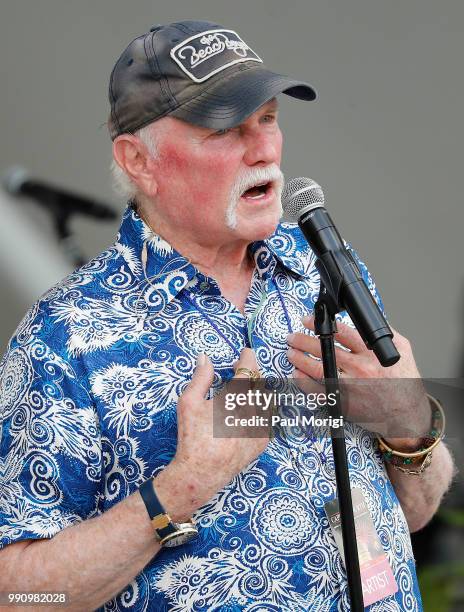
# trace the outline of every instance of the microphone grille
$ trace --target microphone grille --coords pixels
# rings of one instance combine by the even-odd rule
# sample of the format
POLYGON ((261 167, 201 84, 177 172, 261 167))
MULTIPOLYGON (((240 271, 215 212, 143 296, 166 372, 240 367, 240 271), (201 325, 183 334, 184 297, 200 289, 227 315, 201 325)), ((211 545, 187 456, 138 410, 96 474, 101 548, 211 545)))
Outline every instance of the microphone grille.
POLYGON ((310 209, 324 206, 324 194, 321 186, 310 178, 302 177, 292 179, 286 183, 282 192, 282 204, 285 215, 293 219, 298 219, 302 213, 310 209))

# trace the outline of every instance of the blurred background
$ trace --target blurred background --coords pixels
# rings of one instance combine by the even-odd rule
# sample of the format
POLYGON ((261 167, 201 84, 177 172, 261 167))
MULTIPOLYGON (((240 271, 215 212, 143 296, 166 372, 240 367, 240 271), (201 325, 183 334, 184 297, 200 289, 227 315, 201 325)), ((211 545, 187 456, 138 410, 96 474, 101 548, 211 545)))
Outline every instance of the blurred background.
MULTIPOLYGON (((24 167, 31 176, 108 203, 120 215, 126 205, 112 193, 110 178, 111 144, 106 130, 108 78, 114 62, 130 40, 156 24, 188 18, 216 21, 238 32, 272 69, 309 81, 319 92, 318 102, 307 104, 282 96, 280 121, 286 141, 283 168, 286 177, 308 176, 323 185, 327 205, 343 235, 366 262, 377 283, 391 324, 411 340, 420 370, 425 377, 455 379, 464 377, 464 327, 463 323, 464 271, 461 246, 464 218, 462 189, 464 135, 463 110, 464 4, 458 0, 349 0, 289 0, 236 0, 232 2, 205 0, 154 2, 147 0, 83 0, 67 3, 56 0, 17 0, 3 4, 0 25, 1 120, 0 172, 16 164, 24 167)), ((2 351, 22 316, 37 296, 72 269, 68 252, 58 244, 52 215, 30 199, 17 199, 0 189, 0 272, 1 294, 0 343, 2 351)), ((435 611, 464 609, 464 592, 462 486, 458 480, 442 514, 415 541, 427 609, 435 611)), ((114 241, 120 220, 105 221, 76 216, 68 222, 75 246, 87 260, 114 241)), ((461 436, 455 430, 450 441, 459 465, 462 461, 461 436)))

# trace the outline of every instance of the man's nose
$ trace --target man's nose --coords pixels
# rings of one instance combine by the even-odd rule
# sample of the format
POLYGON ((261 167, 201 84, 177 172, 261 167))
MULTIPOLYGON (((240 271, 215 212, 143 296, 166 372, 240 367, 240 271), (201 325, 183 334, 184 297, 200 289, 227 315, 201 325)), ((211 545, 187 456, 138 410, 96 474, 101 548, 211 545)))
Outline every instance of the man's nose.
POLYGON ((247 135, 246 146, 246 151, 244 157, 244 161, 247 165, 252 166, 258 164, 268 165, 272 163, 280 164, 281 146, 281 134, 279 129, 276 132, 270 133, 255 131, 247 135))

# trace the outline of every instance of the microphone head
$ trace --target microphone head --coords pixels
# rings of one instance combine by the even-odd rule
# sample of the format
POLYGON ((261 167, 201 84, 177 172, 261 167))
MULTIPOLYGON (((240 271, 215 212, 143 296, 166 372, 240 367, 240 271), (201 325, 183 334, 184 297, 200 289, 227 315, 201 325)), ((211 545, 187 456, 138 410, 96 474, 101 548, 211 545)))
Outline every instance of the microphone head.
POLYGON ((320 185, 311 179, 304 177, 292 178, 288 183, 286 183, 282 192, 282 203, 284 214, 292 220, 298 220, 304 212, 305 213, 314 208, 324 207, 324 194, 320 185))
POLYGON ((7 169, 3 176, 2 184, 6 192, 14 196, 20 195, 21 189, 24 183, 30 178, 28 173, 24 167, 18 166, 14 166, 7 169))

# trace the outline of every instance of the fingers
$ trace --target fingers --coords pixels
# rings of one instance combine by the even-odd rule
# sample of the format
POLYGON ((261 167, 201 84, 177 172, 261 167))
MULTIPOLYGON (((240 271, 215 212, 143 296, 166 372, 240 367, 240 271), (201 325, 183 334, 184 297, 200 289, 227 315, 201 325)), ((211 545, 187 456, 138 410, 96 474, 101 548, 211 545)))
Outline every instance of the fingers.
POLYGON ((292 333, 287 336, 287 341, 290 346, 295 349, 305 352, 310 353, 315 356, 320 357, 321 353, 320 340, 316 337, 301 333, 292 333))
POLYGON ((193 394, 199 397, 204 398, 208 392, 213 382, 214 376, 214 368, 208 356, 204 354, 199 354, 197 358, 197 364, 193 376, 184 393, 193 394))
MULTIPOLYGON (((336 341, 340 343, 355 353, 364 352, 368 350, 364 342, 356 329, 338 321, 337 322, 337 332, 335 337, 336 341)), ((303 323, 306 328, 314 331, 314 316, 308 316, 303 318, 303 323)))
POLYGON ((323 388, 321 379, 315 380, 297 368, 295 368, 292 377, 294 378, 297 385, 304 393, 308 394, 314 392, 320 392, 323 388))
POLYGON ((389 325, 393 333, 393 340, 399 351, 402 354, 407 351, 411 351, 411 343, 407 338, 403 336, 395 329, 390 325, 389 325))
POLYGON ((310 357, 300 350, 292 348, 290 348, 287 353, 288 359, 296 368, 295 372, 299 370, 297 377, 301 377, 301 373, 318 380, 324 378, 323 363, 310 357))
MULTIPOLYGON (((296 365, 294 359, 296 358, 299 365, 303 364, 311 366, 317 363, 312 356, 319 358, 322 357, 321 347, 319 338, 301 333, 296 333, 287 335, 287 340, 290 348, 287 354, 290 362, 296 365), (297 352, 291 352, 292 349, 297 352)), ((335 348, 337 361, 341 368, 348 369, 356 353, 337 346, 335 348)), ((314 374, 310 373, 311 377, 314 374)))
MULTIPOLYGON (((239 360, 234 364, 234 369, 236 372, 238 368, 246 368, 253 371, 259 371, 255 353, 251 348, 245 348, 241 351, 239 360)), ((235 378, 243 378, 247 379, 250 377, 244 373, 240 373, 237 375, 235 375, 235 378)))

